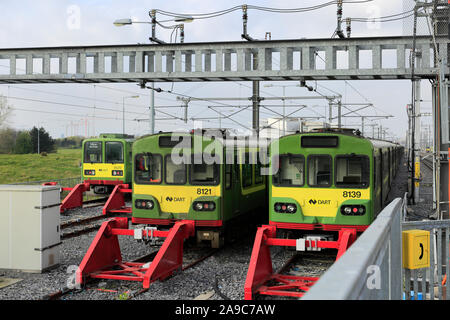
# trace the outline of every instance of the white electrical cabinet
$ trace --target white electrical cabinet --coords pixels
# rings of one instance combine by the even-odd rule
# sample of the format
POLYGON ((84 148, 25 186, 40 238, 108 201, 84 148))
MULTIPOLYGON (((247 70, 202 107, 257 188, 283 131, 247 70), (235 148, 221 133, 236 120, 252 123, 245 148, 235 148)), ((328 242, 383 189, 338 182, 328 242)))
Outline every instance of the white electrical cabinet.
POLYGON ((60 254, 60 186, 23 185, 0 185, 0 269, 13 269, 32 272, 42 272, 59 264, 60 254))

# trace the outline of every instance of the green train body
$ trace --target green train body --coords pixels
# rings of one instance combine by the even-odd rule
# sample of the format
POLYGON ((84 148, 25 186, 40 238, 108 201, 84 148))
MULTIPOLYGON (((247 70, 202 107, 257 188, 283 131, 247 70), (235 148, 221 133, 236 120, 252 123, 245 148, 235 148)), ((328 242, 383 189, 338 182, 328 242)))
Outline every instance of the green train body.
POLYGON ((259 173, 259 165, 249 163, 248 158, 256 156, 257 150, 246 147, 229 146, 221 139, 212 139, 199 134, 189 133, 174 134, 174 139, 171 133, 161 133, 138 139, 133 145, 133 168, 132 223, 169 226, 178 220, 195 220, 197 240, 211 240, 212 247, 218 247, 222 243, 224 230, 235 222, 250 219, 256 214, 261 218, 267 218, 266 209, 266 180, 259 173))
POLYGON ((82 169, 81 174, 84 181, 90 183, 95 193, 106 194, 111 192, 115 185, 120 184, 131 184, 132 178, 132 165, 131 160, 133 136, 120 134, 100 134, 98 138, 84 139, 82 146, 82 169))
POLYGON ((314 230, 337 231, 344 227, 354 227, 361 233, 368 227, 385 205, 392 181, 398 169, 399 162, 403 153, 403 146, 383 141, 369 140, 356 135, 339 132, 329 132, 327 133, 309 133, 288 135, 272 142, 270 149, 271 169, 273 173, 268 182, 269 196, 269 223, 283 229, 314 230))

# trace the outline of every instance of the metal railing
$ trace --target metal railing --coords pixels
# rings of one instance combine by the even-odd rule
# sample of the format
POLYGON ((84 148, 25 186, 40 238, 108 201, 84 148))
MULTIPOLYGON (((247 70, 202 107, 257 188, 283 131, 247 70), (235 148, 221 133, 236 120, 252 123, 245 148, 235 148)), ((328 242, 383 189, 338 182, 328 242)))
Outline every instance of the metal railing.
POLYGON ((74 177, 58 179, 49 179, 45 180, 29 181, 22 182, 7 184, 10 185, 38 185, 48 182, 56 182, 62 187, 67 187, 71 188, 75 186, 77 184, 82 183, 82 177, 80 176, 78 177, 74 177))
POLYGON ((378 216, 370 226, 357 240, 339 260, 333 264, 330 268, 308 292, 301 300, 354 300, 358 299, 371 300, 402 300, 402 278, 399 274, 402 267, 401 221, 405 206, 401 198, 397 198, 390 203, 378 216))
MULTIPOLYGON (((50 182, 57 182, 58 186, 62 188, 71 188, 75 187, 78 183, 83 183, 83 179, 80 175, 79 177, 74 177, 58 179, 38 180, 34 181, 30 181, 20 182, 8 184, 9 185, 42 185, 43 183, 50 182)), ((86 192, 83 197, 84 200, 91 200, 96 199, 101 197, 101 195, 97 195, 89 192, 86 192)), ((61 191, 61 200, 65 198, 70 191, 61 191)))

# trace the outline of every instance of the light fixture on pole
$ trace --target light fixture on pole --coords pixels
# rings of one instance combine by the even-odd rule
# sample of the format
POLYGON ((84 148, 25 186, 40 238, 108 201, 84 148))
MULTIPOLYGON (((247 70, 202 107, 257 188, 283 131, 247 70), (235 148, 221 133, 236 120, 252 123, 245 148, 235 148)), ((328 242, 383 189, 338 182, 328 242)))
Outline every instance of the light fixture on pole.
POLYGON ((129 18, 120 19, 114 20, 113 24, 118 27, 128 25, 140 23, 148 24, 152 24, 152 31, 151 36, 149 40, 160 44, 164 44, 165 42, 157 38, 156 37, 156 26, 157 24, 162 27, 168 29, 173 29, 173 31, 180 29, 180 38, 181 38, 180 42, 183 43, 184 41, 184 23, 188 23, 193 21, 195 19, 190 16, 184 16, 176 17, 173 19, 158 21, 156 19, 156 10, 150 10, 149 14, 152 22, 134 21, 129 18), (178 22, 176 25, 168 26, 161 24, 163 22, 173 22, 178 22), (180 22, 184 22, 183 23, 179 23, 180 22))
POLYGON ((125 136, 125 99, 130 98, 139 98, 139 95, 135 95, 133 96, 127 96, 123 97, 123 133, 125 136))

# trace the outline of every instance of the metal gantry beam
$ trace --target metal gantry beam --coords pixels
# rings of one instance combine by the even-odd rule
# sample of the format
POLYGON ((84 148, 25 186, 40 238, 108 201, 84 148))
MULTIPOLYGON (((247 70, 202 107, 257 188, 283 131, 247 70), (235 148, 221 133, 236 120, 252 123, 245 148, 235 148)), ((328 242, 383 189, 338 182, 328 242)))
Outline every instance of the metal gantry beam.
MULTIPOLYGON (((0 83, 55 83, 138 82, 142 81, 159 82, 210 81, 272 81, 295 80, 349 80, 382 79, 411 79, 411 69, 406 58, 412 47, 412 37, 378 37, 374 38, 319 39, 222 42, 162 44, 143 44, 55 47, 31 48, 8 48, 0 49, 0 64, 3 72, 0 76, 0 83), (383 67, 383 50, 396 50, 397 67, 392 68, 383 67), (361 50, 369 50, 372 54, 372 68, 361 68, 359 63, 361 50), (347 52, 348 68, 342 69, 338 66, 338 52, 347 52), (319 68, 316 62, 319 51, 325 53, 325 64, 323 68, 319 68)), ((421 64, 415 67, 415 76, 421 78, 434 78, 438 73, 430 58, 435 53, 430 36, 416 37, 416 48, 422 52, 421 64)), ((448 39, 440 37, 437 41, 440 56, 446 59, 448 39)))

